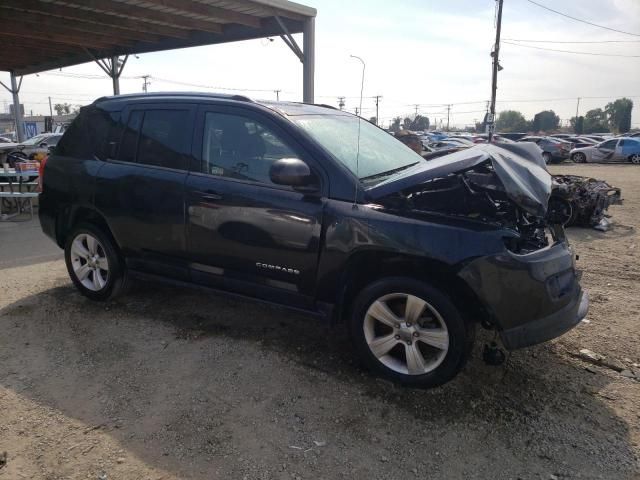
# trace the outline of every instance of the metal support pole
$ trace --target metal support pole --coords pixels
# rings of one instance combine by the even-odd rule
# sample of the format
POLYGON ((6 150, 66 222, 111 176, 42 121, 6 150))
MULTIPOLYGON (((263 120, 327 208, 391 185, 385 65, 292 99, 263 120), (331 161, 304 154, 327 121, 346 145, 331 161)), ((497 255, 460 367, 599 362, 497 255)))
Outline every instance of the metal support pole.
POLYGON ((120 72, 119 74, 118 61, 118 56, 113 56, 110 61, 111 65, 111 70, 110 75, 112 79, 113 85, 113 92, 115 96, 120 94, 119 78, 120 72))
POLYGON ((11 91, 13 99, 14 109, 14 115, 16 127, 16 134, 18 139, 18 143, 21 143, 25 140, 24 123, 19 97, 19 92, 22 81, 21 78, 19 86, 15 75, 12 71, 10 74, 11 86, 11 91))
POLYGON ((308 103, 314 103, 315 99, 314 92, 315 58, 315 18, 309 18, 304 22, 303 39, 303 51, 304 55, 303 68, 303 102, 308 103))
POLYGON ((495 108, 496 104, 497 84, 497 76, 500 69, 499 62, 499 57, 500 41, 503 5, 503 0, 497 0, 498 4, 497 20, 495 45, 492 54, 493 59, 492 68, 492 94, 490 108, 490 118, 488 136, 488 141, 491 142, 493 134, 495 128, 496 114, 495 108))

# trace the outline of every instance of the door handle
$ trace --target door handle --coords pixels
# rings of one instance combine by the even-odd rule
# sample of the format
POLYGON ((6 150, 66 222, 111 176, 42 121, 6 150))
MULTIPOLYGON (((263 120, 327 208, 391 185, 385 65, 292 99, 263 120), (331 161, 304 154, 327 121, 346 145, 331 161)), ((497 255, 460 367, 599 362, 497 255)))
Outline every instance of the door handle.
POLYGON ((207 192, 199 191, 194 192, 203 200, 213 201, 217 201, 222 200, 223 196, 217 192, 213 192, 209 191, 207 192))
POLYGON ((210 193, 211 194, 205 194, 200 197, 204 200, 211 201, 217 201, 222 200, 222 196, 223 195, 210 193))

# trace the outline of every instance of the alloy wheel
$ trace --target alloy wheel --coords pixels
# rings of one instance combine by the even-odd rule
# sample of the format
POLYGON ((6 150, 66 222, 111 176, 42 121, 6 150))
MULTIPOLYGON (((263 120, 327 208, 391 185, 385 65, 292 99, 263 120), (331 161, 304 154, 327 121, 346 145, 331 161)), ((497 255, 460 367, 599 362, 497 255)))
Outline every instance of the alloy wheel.
POLYGON ((96 238, 90 234, 86 233, 81 233, 75 237, 71 245, 70 254, 71 263, 75 276, 82 285, 89 290, 97 292, 101 290, 106 286, 109 276, 109 263, 104 248, 96 238))
POLYGON ((450 341, 446 324, 438 311, 426 301, 414 295, 403 293, 391 293, 383 296, 374 301, 367 310, 363 326, 365 339, 371 353, 384 365, 395 372, 410 375, 420 375, 433 371, 442 363, 449 349, 450 341))
POLYGON ((634 164, 640 164, 640 154, 636 154, 631 157, 631 162, 634 164))

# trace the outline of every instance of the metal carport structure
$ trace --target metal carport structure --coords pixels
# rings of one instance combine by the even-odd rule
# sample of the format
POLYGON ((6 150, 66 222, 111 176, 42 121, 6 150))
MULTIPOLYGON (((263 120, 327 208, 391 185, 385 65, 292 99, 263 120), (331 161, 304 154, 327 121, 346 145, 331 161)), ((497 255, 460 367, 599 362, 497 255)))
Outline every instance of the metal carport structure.
POLYGON ((1 83, 13 95, 14 111, 19 142, 23 140, 23 124, 18 95, 23 75, 95 61, 112 78, 114 94, 119 94, 119 78, 129 55, 261 38, 280 36, 303 64, 303 102, 314 103, 315 33, 316 9, 285 0, 0 0, 0 71, 9 71, 11 79, 10 87, 1 83), (299 47, 292 35, 303 32, 303 49, 299 47))

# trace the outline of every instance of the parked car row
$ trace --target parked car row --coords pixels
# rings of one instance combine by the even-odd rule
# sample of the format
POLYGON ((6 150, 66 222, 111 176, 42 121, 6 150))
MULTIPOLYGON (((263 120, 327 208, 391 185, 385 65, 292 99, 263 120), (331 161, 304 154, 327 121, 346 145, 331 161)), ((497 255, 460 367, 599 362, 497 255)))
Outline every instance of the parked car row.
MULTIPOLYGON (((492 141, 496 143, 519 143, 523 142, 534 143, 542 150, 542 156, 546 164, 560 162, 569 158, 577 163, 594 162, 629 162, 640 165, 640 133, 633 133, 628 136, 620 136, 616 137, 599 135, 552 134, 547 136, 543 135, 529 135, 522 133, 499 133, 493 135, 492 141)), ((480 143, 486 143, 488 139, 488 134, 469 134, 457 133, 448 135, 442 132, 416 133, 422 143, 426 158, 435 158, 442 155, 428 155, 433 153, 452 152, 461 150, 480 143)))
POLYGON ((33 137, 21 143, 5 142, 0 141, 0 155, 6 155, 10 164, 23 159, 34 159, 40 156, 44 156, 48 154, 50 149, 56 146, 62 135, 61 133, 44 133, 33 137))

